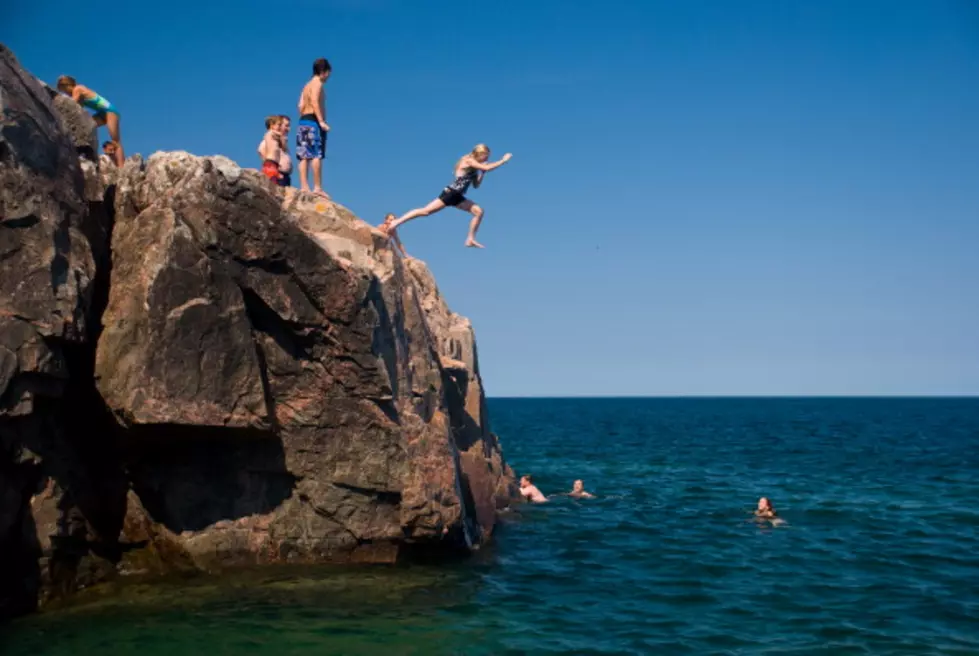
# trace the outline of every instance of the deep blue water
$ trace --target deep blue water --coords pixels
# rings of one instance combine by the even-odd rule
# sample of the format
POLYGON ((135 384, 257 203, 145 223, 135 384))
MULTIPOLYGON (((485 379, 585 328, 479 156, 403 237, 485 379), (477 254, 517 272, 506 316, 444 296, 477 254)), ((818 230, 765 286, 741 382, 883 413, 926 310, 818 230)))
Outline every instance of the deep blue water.
POLYGON ((4 630, 3 654, 456 654, 979 654, 979 399, 610 399, 606 400, 491 400, 491 416, 509 461, 520 473, 531 472, 545 495, 568 490, 576 477, 600 498, 581 502, 564 497, 509 514, 494 546, 464 564, 442 567, 270 570, 127 589, 121 594, 16 622, 4 630), (761 494, 770 497, 787 524, 775 527, 754 523, 750 512, 761 494))

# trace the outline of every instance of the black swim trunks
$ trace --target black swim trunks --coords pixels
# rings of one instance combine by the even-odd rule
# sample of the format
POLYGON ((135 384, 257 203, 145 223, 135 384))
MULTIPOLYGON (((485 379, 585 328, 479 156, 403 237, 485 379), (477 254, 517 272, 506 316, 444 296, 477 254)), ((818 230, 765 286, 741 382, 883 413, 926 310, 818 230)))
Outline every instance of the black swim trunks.
POLYGON ((446 206, 457 206, 466 200, 467 200, 464 194, 456 190, 446 187, 438 197, 446 206))
POLYGON ((467 200, 464 194, 468 189, 470 185, 474 183, 478 176, 478 170, 469 167, 462 175, 457 177, 454 181, 444 188, 439 198, 446 206, 457 206, 467 200))

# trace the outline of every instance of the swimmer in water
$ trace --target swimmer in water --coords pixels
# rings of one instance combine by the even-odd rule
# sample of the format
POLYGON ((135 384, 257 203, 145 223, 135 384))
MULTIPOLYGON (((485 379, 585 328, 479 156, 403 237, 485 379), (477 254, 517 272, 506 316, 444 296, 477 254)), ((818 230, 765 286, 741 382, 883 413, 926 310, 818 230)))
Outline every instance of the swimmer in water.
POLYGON ((757 507, 754 513, 757 519, 770 520, 772 524, 781 524, 785 522, 778 517, 777 513, 774 507, 771 503, 769 499, 765 497, 761 497, 758 502, 757 507))
POLYGON ((763 497, 759 499, 755 515, 756 517, 765 518, 774 518, 778 515, 768 498, 763 497))
POLYGON ((541 503, 549 501, 533 483, 531 475, 523 475, 520 480, 520 493, 523 498, 534 503, 541 503))
POLYGON ((568 495, 574 498, 594 498, 596 496, 584 490, 583 481, 580 479, 574 481, 572 491, 568 495))

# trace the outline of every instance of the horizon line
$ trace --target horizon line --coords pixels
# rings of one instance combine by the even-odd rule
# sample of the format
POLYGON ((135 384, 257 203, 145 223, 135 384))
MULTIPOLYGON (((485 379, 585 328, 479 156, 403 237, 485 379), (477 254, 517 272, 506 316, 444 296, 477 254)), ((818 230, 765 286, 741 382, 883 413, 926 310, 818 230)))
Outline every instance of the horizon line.
POLYGON ((519 399, 540 400, 549 400, 634 399, 702 399, 706 400, 717 399, 868 399, 964 399, 979 400, 979 394, 855 394, 851 395, 831 394, 789 394, 781 395, 759 394, 718 394, 714 395, 696 394, 651 394, 647 395, 639 394, 631 395, 597 394, 570 394, 568 395, 487 395, 486 399, 515 400, 519 399))

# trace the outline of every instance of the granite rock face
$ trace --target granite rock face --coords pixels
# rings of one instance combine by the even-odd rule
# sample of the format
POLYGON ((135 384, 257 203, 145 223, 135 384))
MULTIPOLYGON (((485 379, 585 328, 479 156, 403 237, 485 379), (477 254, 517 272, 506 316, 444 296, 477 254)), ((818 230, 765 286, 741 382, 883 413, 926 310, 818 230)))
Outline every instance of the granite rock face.
POLYGON ((0 135, 0 255, 5 273, 0 279, 0 616, 29 610, 49 599, 115 576, 200 570, 278 562, 393 562, 416 551, 438 554, 467 553, 491 537, 498 510, 516 498, 514 478, 489 427, 472 326, 449 310, 425 264, 396 255, 381 234, 336 203, 272 186, 263 176, 222 157, 203 158, 180 152, 130 159, 123 169, 109 171, 86 149, 95 144, 85 112, 50 95, 5 49, 0 51, 4 112, 0 135))
POLYGON ((103 494, 120 480, 111 473, 113 459, 103 453, 103 438, 86 439, 72 423, 79 407, 91 401, 85 395, 86 360, 84 348, 92 342, 98 321, 95 251, 107 244, 89 242, 88 231, 106 236, 106 227, 92 224, 105 216, 90 213, 86 197, 86 176, 61 117, 44 87, 20 66, 13 54, 0 44, 0 290, 0 616, 33 608, 40 596, 58 587, 51 575, 74 568, 71 578, 84 581, 96 576, 101 557, 89 557, 104 530, 112 533, 112 504, 104 503, 103 494))

